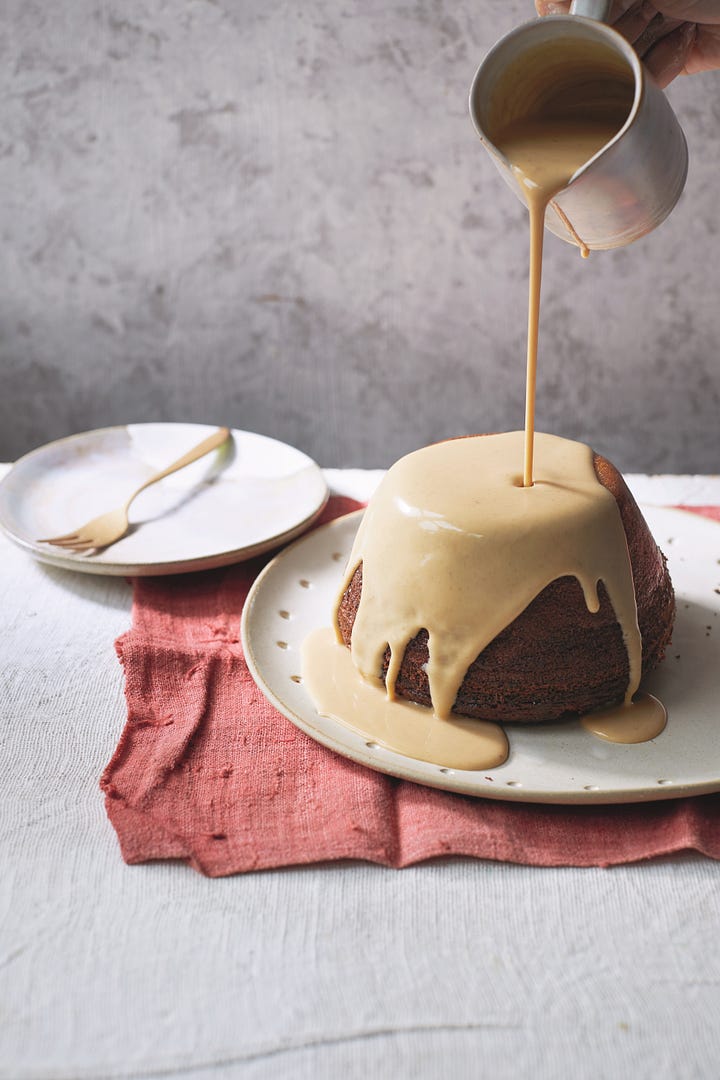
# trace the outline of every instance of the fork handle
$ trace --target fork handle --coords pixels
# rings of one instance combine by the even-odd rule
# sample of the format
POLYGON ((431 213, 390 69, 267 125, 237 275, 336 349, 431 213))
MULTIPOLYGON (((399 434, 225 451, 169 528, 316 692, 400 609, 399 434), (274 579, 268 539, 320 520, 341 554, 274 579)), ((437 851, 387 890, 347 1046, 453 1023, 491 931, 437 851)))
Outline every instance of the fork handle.
POLYGON ((224 444, 230 436, 230 428, 222 427, 215 432, 163 470, 153 475, 134 491, 125 504, 126 511, 134 499, 145 489, 168 476, 194 462, 208 453, 224 444))

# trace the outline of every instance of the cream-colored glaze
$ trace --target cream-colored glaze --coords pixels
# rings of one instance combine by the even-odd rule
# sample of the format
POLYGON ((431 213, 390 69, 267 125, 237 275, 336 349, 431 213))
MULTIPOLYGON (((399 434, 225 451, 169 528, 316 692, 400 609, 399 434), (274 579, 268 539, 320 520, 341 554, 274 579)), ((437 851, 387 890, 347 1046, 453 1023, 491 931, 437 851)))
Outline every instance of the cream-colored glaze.
MULTIPOLYGON (((659 727, 658 710, 643 696, 632 702, 640 682, 642 651, 626 537, 615 498, 596 478, 592 451, 586 446, 535 432, 535 400, 544 224, 549 203, 618 132, 628 115, 627 89, 615 71, 590 80, 578 69, 578 94, 558 95, 550 65, 544 89, 530 104, 529 115, 517 115, 492 133, 494 144, 509 162, 529 208, 530 248, 525 431, 450 441, 413 453, 394 465, 373 498, 360 527, 338 599, 338 605, 360 562, 363 567, 363 587, 352 635, 352 660, 372 696, 362 708, 349 707, 363 685, 348 667, 342 680, 327 677, 332 658, 306 655, 309 689, 319 706, 396 750, 443 764, 452 708, 469 665, 552 581, 573 575, 581 585, 589 611, 599 610, 598 583, 603 582, 622 631, 628 655, 629 679, 623 706, 581 719, 590 732, 614 741, 640 742, 658 735, 666 720, 659 727), (422 628, 428 632, 429 659, 426 667, 434 713, 395 702, 395 682, 408 644, 422 628), (386 647, 390 647, 390 661, 386 675, 387 715, 375 704, 386 647), (440 733, 431 754, 429 730, 440 733), (523 472, 518 476, 512 466, 522 456, 523 472), (331 685, 334 705, 327 704, 331 685)), ((453 768, 477 768, 467 762, 465 741, 453 745, 453 768)), ((585 258, 589 251, 557 204, 553 204, 585 258)), ((478 721, 461 721, 463 737, 478 721)))
POLYGON ((313 631, 302 644, 302 674, 305 687, 322 715, 331 717, 361 733, 365 737, 389 749, 417 760, 428 761, 441 767, 462 770, 486 770, 501 765, 508 757, 508 740, 501 725, 451 715, 447 720, 439 720, 429 708, 399 699, 389 701, 381 678, 361 679, 348 651, 338 640, 330 627, 313 631))
POLYGON ((633 744, 645 742, 655 738, 664 730, 667 722, 667 712, 663 703, 649 693, 638 693, 631 703, 612 708, 595 711, 582 717, 581 724, 588 732, 610 742, 625 744, 633 744))
POLYGON ((423 627, 429 634, 427 671, 433 708, 439 718, 448 718, 468 667, 489 643, 552 581, 570 574, 580 582, 589 611, 598 611, 597 582, 603 581, 623 634, 630 664, 626 701, 631 701, 641 678, 641 650, 632 574, 624 530, 615 498, 597 479, 590 447, 541 432, 536 435, 537 475, 533 487, 525 487, 513 464, 519 461, 523 443, 523 431, 453 440, 422 449, 400 460, 389 470, 370 502, 359 529, 338 598, 338 605, 359 563, 363 564, 363 587, 352 636, 352 658, 360 673, 368 678, 380 677, 386 646, 392 651, 386 681, 388 698, 394 699, 396 677, 408 643, 423 627))
POLYGON ((555 212, 558 216, 580 250, 581 258, 587 259, 590 253, 590 249, 580 237, 564 212, 554 199, 551 199, 549 205, 552 206, 555 212))
MULTIPOLYGON (((530 220, 530 258, 526 382, 526 399, 523 482, 526 487, 533 484, 534 427, 535 401, 544 225, 547 208, 553 197, 566 187, 575 173, 609 142, 622 125, 624 117, 615 110, 608 116, 584 118, 534 115, 511 124, 494 137, 495 143, 508 160, 528 205, 530 220)), ((588 250, 563 213, 562 218, 584 255, 588 255, 588 250)))

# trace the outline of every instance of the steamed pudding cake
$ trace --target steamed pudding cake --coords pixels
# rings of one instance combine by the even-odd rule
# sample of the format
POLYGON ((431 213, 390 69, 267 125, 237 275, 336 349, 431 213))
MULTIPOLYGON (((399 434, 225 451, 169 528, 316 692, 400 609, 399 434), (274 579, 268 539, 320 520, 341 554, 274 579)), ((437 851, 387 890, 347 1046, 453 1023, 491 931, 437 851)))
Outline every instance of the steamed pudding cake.
POLYGON ((535 440, 536 469, 533 487, 522 487, 522 432, 455 439, 419 450, 396 463, 379 486, 361 522, 337 604, 336 629, 362 675, 384 678, 387 692, 433 708, 440 719, 454 713, 483 720, 534 722, 549 721, 631 701, 642 675, 658 665, 671 636, 675 608, 674 595, 666 564, 630 491, 614 465, 582 444, 538 433, 535 440))

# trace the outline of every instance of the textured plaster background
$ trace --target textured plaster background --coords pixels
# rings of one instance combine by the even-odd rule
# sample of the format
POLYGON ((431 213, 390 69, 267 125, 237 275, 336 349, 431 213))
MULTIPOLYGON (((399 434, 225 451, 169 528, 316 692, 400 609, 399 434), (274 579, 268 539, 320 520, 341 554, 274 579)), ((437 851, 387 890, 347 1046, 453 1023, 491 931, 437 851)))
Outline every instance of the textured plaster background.
MULTIPOLYGON (((0 459, 10 459, 54 437, 113 423, 157 419, 228 423, 273 435, 302 447, 324 464, 380 466, 419 445, 451 434, 522 427, 526 301, 526 214, 500 180, 471 128, 465 100, 475 68, 498 36, 532 13, 532 0, 293 0, 128 0, 115 4, 94 0, 4 0, 0 17, 0 371, 0 459)), ((720 388, 718 266, 720 127, 720 74, 678 81, 670 92, 691 146, 690 178, 680 206, 657 232, 632 247, 581 261, 572 248, 548 238, 538 406, 540 428, 587 441, 630 471, 718 471, 720 388)))

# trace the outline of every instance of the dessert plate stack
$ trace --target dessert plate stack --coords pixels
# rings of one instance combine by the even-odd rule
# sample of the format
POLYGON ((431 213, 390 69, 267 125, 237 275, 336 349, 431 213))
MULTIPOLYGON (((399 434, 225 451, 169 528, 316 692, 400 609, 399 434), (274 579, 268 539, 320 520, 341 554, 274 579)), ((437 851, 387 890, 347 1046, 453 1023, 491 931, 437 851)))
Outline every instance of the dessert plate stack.
POLYGON ((329 493, 320 468, 302 452, 276 440, 247 431, 233 430, 231 439, 223 447, 148 489, 132 503, 130 533, 108 548, 93 554, 77 554, 42 543, 37 538, 62 535, 123 502, 137 486, 216 430, 206 425, 161 423, 112 427, 76 435, 45 445, 20 459, 0 485, 0 525, 11 539, 43 562, 84 573, 141 576, 187 572, 232 564, 278 547, 304 532, 322 511, 329 493))

